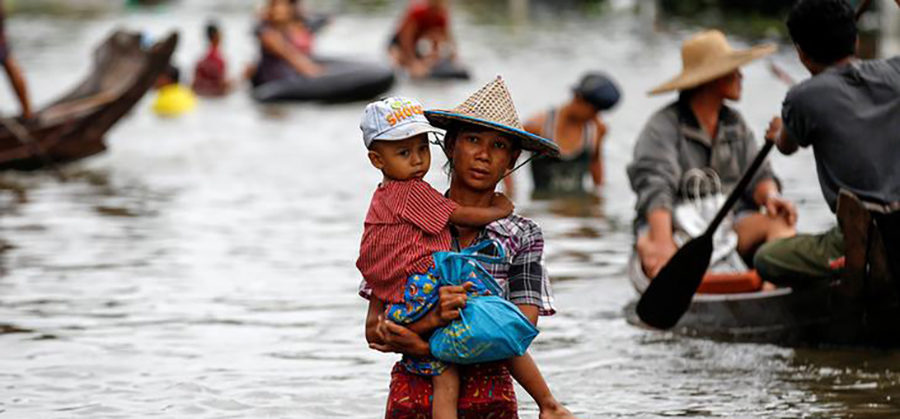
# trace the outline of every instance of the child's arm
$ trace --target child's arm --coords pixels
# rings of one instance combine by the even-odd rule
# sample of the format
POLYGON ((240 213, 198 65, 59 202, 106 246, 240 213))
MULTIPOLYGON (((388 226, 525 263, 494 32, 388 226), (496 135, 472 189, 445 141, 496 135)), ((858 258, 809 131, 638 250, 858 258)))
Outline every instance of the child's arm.
POLYGON ((510 200, 504 195, 500 193, 496 193, 492 199, 490 207, 475 207, 461 206, 452 212, 449 220, 451 223, 465 227, 481 227, 508 216, 513 212, 514 206, 510 200))

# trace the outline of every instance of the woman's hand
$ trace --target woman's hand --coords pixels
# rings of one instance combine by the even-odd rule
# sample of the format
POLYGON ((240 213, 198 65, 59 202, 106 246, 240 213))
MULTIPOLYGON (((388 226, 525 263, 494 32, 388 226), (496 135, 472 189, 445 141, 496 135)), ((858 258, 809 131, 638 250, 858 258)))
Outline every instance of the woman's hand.
POLYGON ((651 239, 649 234, 643 234, 638 237, 636 248, 637 252, 642 264, 643 269, 649 278, 655 278, 659 272, 677 251, 677 247, 672 236, 651 239))
POLYGON ((473 286, 472 282, 467 282, 462 286, 444 286, 439 289, 439 301, 433 311, 435 316, 437 327, 442 327, 447 325, 454 320, 460 318, 460 310, 465 307, 468 298, 467 294, 473 286))
POLYGON ((430 355, 429 344, 422 337, 405 327, 385 319, 383 315, 379 315, 375 333, 378 338, 376 342, 370 342, 368 346, 372 349, 388 353, 399 353, 417 356, 426 356, 430 355))

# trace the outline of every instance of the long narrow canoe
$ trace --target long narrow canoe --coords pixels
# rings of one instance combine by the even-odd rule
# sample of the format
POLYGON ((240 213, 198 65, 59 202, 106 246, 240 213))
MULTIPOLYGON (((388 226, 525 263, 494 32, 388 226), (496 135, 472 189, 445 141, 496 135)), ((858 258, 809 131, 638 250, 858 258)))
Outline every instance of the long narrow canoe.
MULTIPOLYGON (((838 211, 846 249, 846 266, 840 279, 812 284, 803 288, 777 288, 773 290, 727 294, 695 294, 689 309, 672 330, 676 334, 724 341, 770 343, 784 345, 850 345, 900 347, 900 270, 900 222, 900 208, 866 204, 843 190, 839 199, 838 211)), ((628 268, 628 278, 639 294, 650 284, 636 255, 632 255, 628 268)), ((625 306, 626 321, 634 325, 643 326, 635 311, 636 301, 625 306)))
MULTIPOLYGON (((731 294, 696 294, 689 309, 672 330, 675 334, 721 341, 769 343, 789 346, 830 344, 851 345, 900 346, 900 306, 895 302, 891 304, 867 305, 865 298, 854 298, 845 294, 842 281, 833 281, 798 290, 790 288, 777 288, 773 290, 731 294)), ((629 267, 629 278, 638 292, 646 288, 648 281, 642 273, 639 262, 633 257, 629 267)), ((625 308, 626 320, 633 325, 643 325, 635 312, 636 302, 630 302, 625 308)))
POLYGON ((33 170, 42 168, 47 165, 74 161, 105 151, 104 137, 107 131, 127 113, 153 85, 158 76, 166 67, 177 43, 177 34, 172 34, 148 48, 142 48, 140 34, 116 30, 94 51, 93 66, 88 77, 68 93, 39 110, 31 120, 20 121, 29 134, 27 139, 15 134, 0 124, 0 170, 33 170))

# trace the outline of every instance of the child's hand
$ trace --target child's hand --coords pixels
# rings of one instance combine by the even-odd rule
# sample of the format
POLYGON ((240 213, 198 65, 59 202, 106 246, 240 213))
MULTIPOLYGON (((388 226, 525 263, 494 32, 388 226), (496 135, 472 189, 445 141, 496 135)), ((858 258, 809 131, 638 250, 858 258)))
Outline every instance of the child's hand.
POLYGON ((495 193, 491 201, 492 206, 497 208, 504 212, 505 216, 512 214, 515 208, 511 200, 505 195, 501 193, 495 193))

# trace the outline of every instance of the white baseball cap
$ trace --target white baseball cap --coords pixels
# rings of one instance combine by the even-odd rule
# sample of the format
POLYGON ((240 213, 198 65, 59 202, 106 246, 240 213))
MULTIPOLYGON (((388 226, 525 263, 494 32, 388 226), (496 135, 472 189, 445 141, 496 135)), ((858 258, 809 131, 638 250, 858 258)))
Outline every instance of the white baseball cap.
POLYGON ((363 133, 363 138, 366 148, 370 148, 374 141, 394 141, 407 139, 425 133, 443 134, 444 130, 432 126, 425 117, 423 105, 415 99, 395 96, 386 98, 370 103, 366 107, 361 120, 360 127, 363 133))

